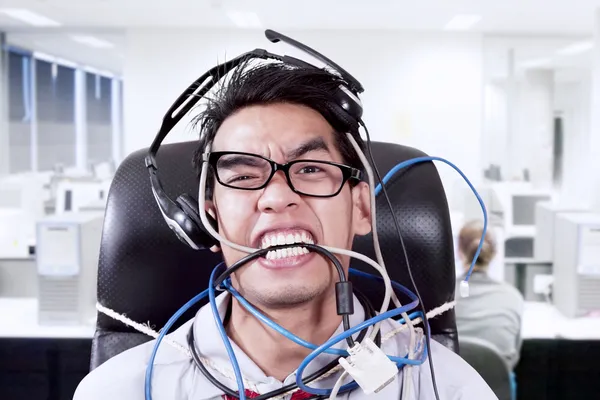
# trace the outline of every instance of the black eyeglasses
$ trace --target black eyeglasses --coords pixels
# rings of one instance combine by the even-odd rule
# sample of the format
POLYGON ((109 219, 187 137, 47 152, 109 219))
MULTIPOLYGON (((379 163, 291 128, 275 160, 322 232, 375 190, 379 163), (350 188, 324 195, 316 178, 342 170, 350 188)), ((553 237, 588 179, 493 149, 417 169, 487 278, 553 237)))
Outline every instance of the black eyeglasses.
POLYGON ((361 180, 361 170, 345 165, 327 161, 315 160, 295 160, 285 164, 280 164, 274 161, 255 154, 240 152, 214 152, 203 154, 203 161, 207 162, 213 168, 218 182, 224 186, 237 189, 248 190, 257 190, 265 188, 277 171, 284 171, 289 187, 296 193, 303 195, 315 197, 332 197, 337 195, 348 180, 361 180))

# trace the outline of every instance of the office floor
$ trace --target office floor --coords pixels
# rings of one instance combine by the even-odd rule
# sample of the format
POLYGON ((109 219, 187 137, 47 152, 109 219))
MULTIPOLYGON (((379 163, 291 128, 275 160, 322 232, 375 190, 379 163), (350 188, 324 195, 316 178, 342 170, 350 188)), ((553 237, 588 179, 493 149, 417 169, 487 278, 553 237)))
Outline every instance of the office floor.
MULTIPOLYGON (((2 400, 71 400, 78 383, 88 373, 91 339, 19 339, 1 338, 0 343, 0 391, 2 400)), ((600 365, 597 361, 600 357, 600 340, 529 339, 524 341, 520 362, 516 369, 518 393, 518 400, 545 400, 588 399, 597 398, 600 391, 600 365)))
POLYGON ((91 346, 91 339, 19 339, 1 338, 0 343, 0 397, 4 400, 71 400, 78 384, 89 371, 89 357, 91 346))

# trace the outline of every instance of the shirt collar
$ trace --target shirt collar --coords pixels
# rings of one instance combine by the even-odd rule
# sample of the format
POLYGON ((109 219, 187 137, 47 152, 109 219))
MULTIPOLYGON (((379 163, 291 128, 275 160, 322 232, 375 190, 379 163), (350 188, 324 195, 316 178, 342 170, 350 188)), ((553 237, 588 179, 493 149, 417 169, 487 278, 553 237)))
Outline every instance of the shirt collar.
MULTIPOLYGON (((232 377, 234 376, 229 357, 214 319, 211 307, 208 303, 198 311, 193 323, 194 335, 196 348, 200 356, 206 358, 219 370, 232 377)), ((241 370, 244 379, 256 384, 255 388, 248 388, 263 393, 282 387, 282 383, 273 377, 268 377, 234 342, 230 340, 234 352, 241 370)), ((303 374, 307 376, 319 370, 336 358, 336 355, 323 353, 307 366, 303 374)), ((202 399, 217 396, 223 393, 207 380, 203 379, 202 387, 195 387, 195 391, 202 399)), ((354 313, 350 317, 350 325, 354 326, 364 321, 365 316, 363 307, 354 296, 354 313)), ((229 293, 224 293, 215 298, 220 320, 224 319, 230 299, 229 293)), ((208 370, 228 387, 236 388, 235 381, 227 378, 212 369, 208 370)), ((331 387, 338 374, 334 374, 331 378, 311 384, 317 387, 331 387)), ((347 348, 347 341, 343 340, 332 347, 343 349, 347 348)), ((331 337, 338 335, 344 331, 341 323, 331 337)), ((294 371, 291 376, 296 376, 294 371)), ((357 337, 358 333, 352 337, 357 337)))

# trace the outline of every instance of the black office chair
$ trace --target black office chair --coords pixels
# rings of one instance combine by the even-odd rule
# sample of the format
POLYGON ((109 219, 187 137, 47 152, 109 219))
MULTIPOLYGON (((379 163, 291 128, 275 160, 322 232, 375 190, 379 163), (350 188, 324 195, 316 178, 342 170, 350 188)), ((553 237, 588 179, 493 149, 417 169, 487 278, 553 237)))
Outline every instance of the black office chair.
MULTIPOLYGON (((206 288, 211 270, 221 260, 221 256, 208 251, 193 251, 180 242, 166 225, 152 196, 148 174, 144 165, 145 149, 130 155, 118 168, 109 193, 101 244, 98 278, 98 301, 104 306, 126 315, 137 322, 148 323, 158 331, 184 303, 206 288)), ((412 271, 427 310, 454 299, 455 275, 452 233, 446 197, 437 171, 433 163, 423 163, 404 169, 386 185, 400 223, 412 271)), ((197 194, 198 178, 190 162, 197 142, 164 145, 158 153, 159 173, 166 192, 175 198, 182 193, 197 194)), ((151 339, 118 321, 99 313, 96 332, 93 340, 91 364, 92 369, 121 352, 151 339)), ((383 197, 377 198, 377 219, 380 242, 390 277, 412 289, 401 248, 389 209, 383 197)), ((388 143, 373 143, 373 153, 382 176, 398 163, 425 154, 412 148, 388 143)), ((450 311, 430 321, 433 338, 455 351, 458 345, 454 311, 450 311)), ((353 280, 355 287, 367 296, 376 307, 380 307, 383 296, 382 285, 370 280, 353 280)), ((356 239, 353 249, 375 259, 371 235, 356 239)), ((376 274, 372 267, 353 261, 352 267, 376 274)), ((194 316, 196 307, 183 316, 173 330, 194 316)))
POLYGON ((505 360, 494 346, 488 342, 482 339, 464 336, 460 336, 459 340, 460 350, 459 355, 476 370, 485 381, 500 400, 512 400, 510 372, 505 360))

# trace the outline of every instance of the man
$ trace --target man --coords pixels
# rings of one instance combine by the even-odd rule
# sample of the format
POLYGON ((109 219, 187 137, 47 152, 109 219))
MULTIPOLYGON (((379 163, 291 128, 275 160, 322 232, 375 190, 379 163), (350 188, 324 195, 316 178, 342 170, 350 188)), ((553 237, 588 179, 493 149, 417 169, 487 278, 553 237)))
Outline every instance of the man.
MULTIPOLYGON (((279 243, 300 243, 295 250, 273 252, 243 267, 232 275, 232 284, 243 297, 271 319, 298 337, 317 345, 342 332, 341 317, 337 314, 334 286, 339 278, 328 260, 315 253, 302 251, 302 242, 350 250, 355 235, 364 235, 370 232, 369 186, 356 179, 341 179, 345 169, 363 167, 344 132, 350 132, 359 139, 357 128, 338 118, 329 105, 341 81, 329 73, 311 68, 290 67, 282 64, 263 64, 258 66, 246 65, 237 70, 197 119, 202 134, 195 162, 199 165, 207 144, 211 143, 211 175, 207 187, 206 210, 217 220, 219 234, 237 244, 253 248, 263 248, 279 243), (271 173, 274 163, 285 164, 299 160, 313 160, 309 163, 297 162, 286 172, 271 173)), ((240 366, 248 398, 275 390, 296 381, 295 372, 310 350, 298 345, 267 327, 227 294, 217 297, 217 305, 240 366)), ((154 341, 127 351, 107 361, 82 381, 75 395, 75 400, 106 399, 143 399, 146 366, 154 341)), ((208 380, 189 356, 163 343, 156 358, 152 380, 152 399, 220 400, 232 398, 208 380)), ((185 344, 188 331, 192 330, 196 350, 214 378, 235 391, 237 387, 230 361, 214 322, 210 307, 206 306, 191 320, 169 336, 172 341, 185 344)), ((478 374, 456 354, 432 340, 431 344, 440 399, 495 399, 494 395, 478 374)), ((410 379, 404 379, 405 370, 379 392, 368 396, 360 389, 338 395, 338 399, 435 399, 430 368, 425 364, 410 367, 410 379)), ((410 335, 405 331, 383 342, 382 347, 386 354, 402 357, 406 354, 410 335)), ((224 245, 212 251, 222 251, 225 262, 229 266, 247 254, 224 245)), ((308 376, 335 359, 336 355, 324 354, 311 363, 303 375, 308 376)), ((333 388, 339 373, 311 382, 311 386, 324 389, 333 388)), ((353 326, 365 320, 365 310, 355 298, 355 311, 349 320, 353 326)), ((388 319, 381 326, 382 336, 401 325, 388 319)), ((312 398, 307 393, 297 392, 283 398, 297 400, 312 398)), ((348 272, 349 258, 340 257, 344 270, 348 272)))

